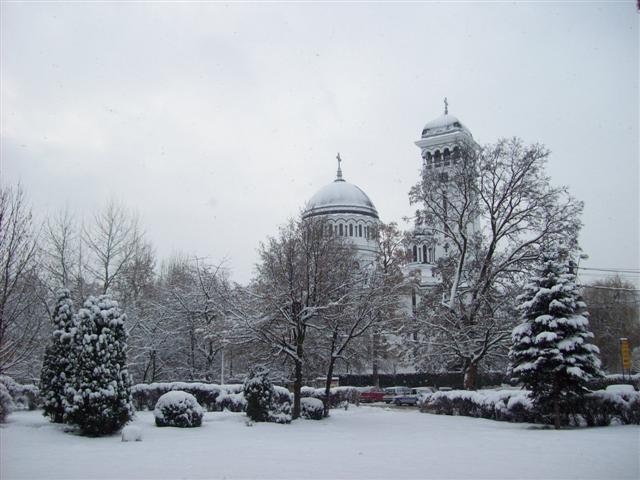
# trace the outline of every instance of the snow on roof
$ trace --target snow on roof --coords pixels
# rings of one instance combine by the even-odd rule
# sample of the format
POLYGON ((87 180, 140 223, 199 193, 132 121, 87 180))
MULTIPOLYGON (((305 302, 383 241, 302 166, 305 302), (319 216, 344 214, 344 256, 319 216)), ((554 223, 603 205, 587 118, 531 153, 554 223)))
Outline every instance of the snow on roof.
POLYGON ((316 193, 311 198, 307 204, 305 211, 305 216, 313 216, 321 214, 342 213, 357 213, 378 218, 378 213, 376 208, 365 192, 355 185, 338 178, 333 182, 323 187, 316 193))

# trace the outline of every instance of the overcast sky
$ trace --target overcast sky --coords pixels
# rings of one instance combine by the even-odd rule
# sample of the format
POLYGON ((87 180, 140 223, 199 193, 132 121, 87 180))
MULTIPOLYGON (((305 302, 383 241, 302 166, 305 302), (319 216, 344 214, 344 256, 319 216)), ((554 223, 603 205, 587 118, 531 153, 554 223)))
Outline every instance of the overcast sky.
POLYGON ((227 260, 235 280, 245 282, 251 277, 258 244, 298 211, 316 190, 335 178, 336 152, 342 152, 344 177, 362 188, 374 202, 383 221, 396 221, 411 213, 407 193, 418 177, 421 160, 416 141, 425 123, 443 113, 442 98, 448 96, 451 112, 469 127, 478 143, 491 143, 500 137, 519 136, 527 142, 541 142, 553 151, 547 168, 555 184, 569 184, 572 194, 585 202, 581 243, 589 258, 582 267, 639 269, 639 17, 634 2, 596 4, 511 3, 401 4, 305 4, 1 3, 1 182, 6 185, 21 181, 37 214, 51 213, 67 206, 82 218, 113 198, 137 210, 160 259, 178 251, 227 260))

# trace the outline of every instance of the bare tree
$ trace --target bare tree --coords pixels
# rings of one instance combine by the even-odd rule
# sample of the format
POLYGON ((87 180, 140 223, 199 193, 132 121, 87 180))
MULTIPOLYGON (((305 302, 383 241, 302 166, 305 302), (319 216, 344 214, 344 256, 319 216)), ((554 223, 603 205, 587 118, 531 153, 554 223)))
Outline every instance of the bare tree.
POLYGON ((40 347, 39 334, 46 313, 43 309, 42 294, 39 290, 41 285, 37 273, 37 237, 32 222, 32 216, 22 189, 19 185, 15 188, 0 187, 0 373, 17 370, 31 359, 34 351, 40 347))
POLYGON ((566 187, 553 187, 543 168, 550 153, 541 145, 524 146, 517 138, 486 146, 479 151, 465 150, 446 173, 424 166, 421 180, 410 192, 411 203, 419 205, 418 219, 432 234, 435 243, 439 243, 447 253, 437 266, 443 285, 428 293, 419 317, 423 327, 419 339, 422 347, 427 343, 429 355, 454 358, 465 374, 465 388, 474 388, 479 364, 497 351, 505 352, 505 341, 509 338, 512 302, 511 287, 519 284, 523 274, 538 259, 541 246, 549 242, 561 242, 569 248, 575 247, 582 205, 569 195, 566 187))
POLYGON ((254 316, 250 316, 247 321, 248 329, 257 340, 271 348, 274 355, 285 357, 293 363, 293 386, 294 394, 293 419, 300 416, 300 395, 306 358, 305 345, 310 331, 318 331, 321 327, 321 313, 346 301, 344 276, 335 273, 345 270, 344 264, 353 266, 352 248, 344 243, 343 239, 330 235, 321 220, 310 219, 293 221, 281 228, 278 237, 269 239, 260 249, 260 261, 257 267, 257 277, 251 289, 255 299, 254 316))
POLYGON ((87 269, 99 286, 101 293, 107 294, 119 277, 125 270, 128 263, 135 254, 141 235, 137 216, 112 200, 104 209, 95 215, 91 224, 83 228, 83 241, 89 257, 87 264, 87 269))

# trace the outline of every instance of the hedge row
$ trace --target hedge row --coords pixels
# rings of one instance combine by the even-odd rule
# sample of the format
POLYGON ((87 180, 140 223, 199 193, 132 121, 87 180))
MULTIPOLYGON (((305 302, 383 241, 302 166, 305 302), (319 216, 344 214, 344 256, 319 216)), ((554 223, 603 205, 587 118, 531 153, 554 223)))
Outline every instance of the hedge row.
POLYGON ((38 387, 32 384, 20 384, 10 377, 5 375, 0 375, 0 384, 4 385, 10 396, 14 404, 15 408, 25 410, 25 409, 32 410, 36 409, 39 405, 40 400, 38 387))
MULTIPOLYGON (((379 376, 379 383, 381 388, 396 386, 416 387, 421 386, 433 386, 438 388, 447 387, 457 389, 463 388, 463 374, 460 372, 442 372, 440 373, 381 374, 379 376)), ((478 374, 477 383, 478 388, 491 386, 495 386, 509 383, 509 379, 503 372, 486 372, 478 374)), ((373 385, 373 377, 370 373, 366 375, 339 375, 339 381, 341 385, 350 385, 358 387, 373 385)))
MULTIPOLYGON (((329 400, 329 408, 338 408, 346 403, 356 404, 359 402, 360 392, 357 387, 346 386, 344 387, 334 387, 330 389, 329 400)), ((301 398, 315 398, 324 402, 325 396, 325 389, 323 388, 302 387, 301 394, 301 398)))
POLYGON ((192 383, 182 382, 165 383, 139 384, 132 386, 131 390, 133 405, 136 410, 153 410, 159 398, 164 394, 168 392, 177 390, 187 392, 195 397, 200 405, 208 411, 218 411, 222 410, 222 406, 218 400, 233 403, 228 397, 242 392, 242 384, 225 385, 209 384, 196 382, 192 383))
POLYGON ((588 384, 588 388, 593 391, 598 390, 602 390, 611 385, 624 384, 633 385, 636 390, 640 390, 640 374, 629 375, 611 374, 603 377, 591 380, 588 384))
MULTIPOLYGON (((549 424, 553 423, 552 415, 543 415, 535 410, 527 390, 499 390, 473 391, 455 390, 435 393, 421 406, 421 411, 436 414, 457 415, 505 421, 549 424)), ((640 424, 640 392, 615 392, 600 390, 586 394, 581 403, 573 405, 563 419, 563 424, 577 426, 581 425, 596 426, 608 425, 614 420, 622 424, 640 424)))
MULTIPOLYGON (((225 409, 234 412, 244 412, 246 408, 246 401, 243 394, 243 388, 242 384, 222 385, 202 383, 172 382, 166 383, 136 384, 131 389, 133 403, 136 410, 153 410, 159 398, 164 394, 171 391, 182 391, 193 395, 201 406, 208 411, 221 411, 225 409)), ((273 401, 275 405, 292 404, 292 395, 285 387, 274 386, 274 392, 273 401)))

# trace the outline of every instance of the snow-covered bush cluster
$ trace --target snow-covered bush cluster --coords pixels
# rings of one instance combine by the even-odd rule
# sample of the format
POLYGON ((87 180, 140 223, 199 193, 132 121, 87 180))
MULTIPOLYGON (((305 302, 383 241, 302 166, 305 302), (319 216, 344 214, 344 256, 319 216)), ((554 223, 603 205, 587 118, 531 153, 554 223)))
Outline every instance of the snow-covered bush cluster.
MULTIPOLYGON (((338 408, 346 402, 349 403, 354 404, 359 403, 360 391, 357 387, 345 386, 340 387, 334 387, 330 389, 329 400, 329 408, 338 408)), ((324 402, 325 394, 325 389, 323 388, 302 387, 301 394, 301 398, 310 397, 317 398, 324 402)))
POLYGON ((605 390, 608 386, 624 384, 633 385, 636 390, 640 390, 640 374, 627 375, 615 374, 605 375, 605 376, 593 379, 588 382, 588 388, 591 390, 605 390))
POLYGON ((301 400, 301 415, 303 418, 315 420, 322 420, 324 413, 324 405, 323 401, 317 398, 311 397, 302 397, 301 400))
POLYGON ((126 317, 120 310, 117 303, 107 295, 89 297, 80 311, 75 315, 67 289, 59 293, 52 320, 54 329, 51 341, 47 347, 41 377, 41 388, 45 413, 53 422, 63 422, 77 426, 80 432, 87 435, 99 435, 112 433, 118 430, 130 420, 133 414, 130 398, 130 379, 127 367, 126 350, 127 334, 125 328, 126 317))
MULTIPOLYGON (((477 391, 453 390, 444 392, 436 392, 423 404, 421 411, 429 413, 466 416, 504 421, 539 423, 548 424, 553 423, 553 416, 537 410, 528 390, 487 390, 477 391)), ((571 405, 571 412, 563 415, 563 425, 608 425, 612 422, 623 424, 640 424, 640 391, 608 391, 600 390, 584 395, 582 400, 571 405)))
POLYGON ((0 384, 4 386, 11 397, 16 410, 34 410, 39 406, 40 400, 40 391, 37 386, 30 384, 20 384, 10 377, 5 375, 0 375, 0 384))
POLYGON ((136 410, 153 410, 159 398, 167 392, 178 390, 187 392, 194 396, 202 407, 208 411, 219 411, 226 408, 232 411, 244 411, 244 407, 240 410, 236 409, 242 406, 245 402, 237 395, 242 393, 243 385, 239 384, 224 385, 212 384, 197 382, 159 382, 148 384, 135 384, 131 389, 133 403, 136 410))
POLYGON ((199 404, 194 396, 186 392, 177 390, 166 393, 159 398, 154 410, 155 424, 160 427, 171 426, 184 428, 201 426, 204 410, 199 404))
POLYGON ((246 402, 246 412, 248 417, 254 422, 263 422, 286 423, 291 422, 291 395, 288 390, 282 387, 274 387, 268 377, 268 371, 260 368, 251 372, 244 382, 243 391, 246 402))
POLYGON ((0 423, 4 423, 7 416, 15 409, 15 405, 10 394, 8 390, 4 384, 0 383, 0 423))

